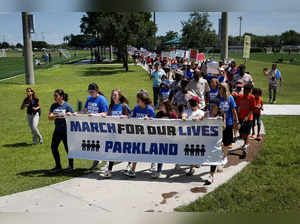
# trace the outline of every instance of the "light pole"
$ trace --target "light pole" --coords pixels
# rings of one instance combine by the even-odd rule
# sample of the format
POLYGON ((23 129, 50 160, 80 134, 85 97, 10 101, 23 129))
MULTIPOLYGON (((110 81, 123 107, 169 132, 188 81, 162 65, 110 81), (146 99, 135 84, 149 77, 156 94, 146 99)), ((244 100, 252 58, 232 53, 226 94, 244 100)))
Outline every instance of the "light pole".
POLYGON ((32 85, 35 83, 34 74, 33 58, 32 47, 32 42, 30 36, 30 35, 29 14, 26 12, 22 12, 22 16, 23 34, 23 40, 24 42, 23 47, 24 45, 23 50, 25 65, 25 74, 26 84, 28 84, 32 85))
POLYGON ((222 16, 221 27, 222 27, 221 32, 221 38, 222 42, 221 47, 221 60, 227 59, 228 57, 228 13, 226 12, 222 12, 222 16))
POLYGON ((237 18, 240 20, 240 31, 239 29, 240 37, 240 43, 242 46, 242 23, 243 17, 241 16, 237 18))

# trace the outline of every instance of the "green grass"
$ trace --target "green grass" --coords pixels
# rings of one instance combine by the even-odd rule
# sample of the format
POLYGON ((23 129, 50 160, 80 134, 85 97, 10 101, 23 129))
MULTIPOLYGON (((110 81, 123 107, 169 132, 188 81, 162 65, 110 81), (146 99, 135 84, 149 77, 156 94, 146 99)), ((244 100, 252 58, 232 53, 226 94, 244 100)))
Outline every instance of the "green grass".
POLYGON ((189 205, 178 208, 177 211, 182 211, 189 212, 194 211, 201 212, 208 211, 220 213, 228 213, 235 214, 252 212, 264 214, 268 213, 300 211, 300 121, 299 116, 276 116, 270 117, 265 116, 263 119, 267 134, 265 139, 265 143, 264 147, 255 160, 240 173, 234 177, 228 182, 211 193, 189 205))
MULTIPOLYGON (((261 53, 251 53, 250 58, 250 60, 260 61, 265 62, 274 63, 278 61, 278 59, 283 59, 283 63, 281 64, 289 64, 300 65, 300 54, 292 54, 290 55, 286 53, 267 54, 261 53), (294 59, 294 62, 290 62, 290 59, 294 59)), ((243 56, 240 54, 232 54, 228 55, 232 58, 235 58, 242 59, 243 56)))
MULTIPOLYGON (((151 83, 146 74, 140 67, 130 66, 130 72, 125 73, 122 66, 72 65, 63 65, 59 68, 50 70, 38 70, 36 73, 36 84, 34 88, 37 92, 41 102, 42 113, 39 128, 45 140, 45 144, 33 147, 27 144, 31 144, 31 134, 25 118, 25 111, 19 111, 20 105, 25 96, 25 89, 27 86, 23 84, 25 81, 23 76, 8 80, 0 83, 0 103, 2 106, 0 112, 1 121, 0 132, 0 196, 45 186, 59 182, 88 173, 86 169, 91 165, 92 161, 82 160, 75 160, 76 172, 70 174, 64 173, 57 175, 49 175, 47 170, 54 166, 50 145, 54 124, 46 119, 50 106, 53 102, 53 91, 58 88, 64 89, 70 95, 70 102, 76 110, 77 100, 85 101, 86 97, 88 96, 87 89, 89 83, 96 82, 108 98, 109 98, 113 88, 120 88, 129 99, 131 108, 136 105, 136 92, 142 88, 148 89, 152 94, 151 87, 151 83)), ((66 154, 61 144, 60 150, 63 167, 67 166, 66 154)))
MULTIPOLYGON (((24 58, 20 52, 19 55, 17 55, 6 57, 0 57, 0 69, 1 67, 0 74, 0 80, 3 79, 15 76, 16 75, 21 74, 25 72, 24 62, 24 58)), ((65 59, 64 57, 60 58, 57 54, 53 54, 51 63, 49 64, 45 64, 41 66, 35 66, 35 70, 42 69, 46 69, 51 67, 56 64, 58 64, 67 63, 75 60, 79 60, 88 57, 90 54, 90 52, 81 50, 82 51, 76 51, 78 52, 78 56, 77 57, 73 57, 74 51, 70 51, 71 57, 70 59, 65 59)), ((41 58, 41 52, 35 52, 35 53, 40 60, 41 58)), ((9 52, 8 55, 12 55, 9 52)))

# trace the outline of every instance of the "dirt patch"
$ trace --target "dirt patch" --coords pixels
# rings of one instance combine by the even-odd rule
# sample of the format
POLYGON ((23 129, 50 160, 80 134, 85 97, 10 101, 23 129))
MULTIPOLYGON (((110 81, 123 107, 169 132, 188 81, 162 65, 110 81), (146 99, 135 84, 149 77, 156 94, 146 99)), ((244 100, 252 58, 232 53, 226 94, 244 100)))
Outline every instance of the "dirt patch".
POLYGON ((196 187, 189 190, 193 193, 206 193, 207 191, 208 190, 204 187, 196 187))
POLYGON ((161 203, 160 201, 160 204, 166 204, 167 200, 167 199, 171 198, 177 194, 179 193, 177 192, 171 192, 167 193, 163 193, 162 195, 163 199, 161 203))
POLYGON ((264 141, 263 139, 259 141, 255 140, 251 140, 248 148, 246 157, 243 157, 243 154, 241 150, 238 150, 230 153, 230 154, 228 157, 228 163, 223 167, 226 168, 231 166, 235 166, 244 161, 250 162, 254 160, 261 149, 263 148, 264 141))

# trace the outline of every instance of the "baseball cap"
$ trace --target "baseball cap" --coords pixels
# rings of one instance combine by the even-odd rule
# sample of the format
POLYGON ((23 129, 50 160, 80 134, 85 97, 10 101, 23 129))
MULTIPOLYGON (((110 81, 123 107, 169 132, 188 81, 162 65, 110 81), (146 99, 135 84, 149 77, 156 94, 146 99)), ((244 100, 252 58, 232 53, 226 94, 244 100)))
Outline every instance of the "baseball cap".
POLYGON ((200 105, 200 98, 196 96, 194 96, 188 101, 196 101, 198 105, 199 103, 200 105))

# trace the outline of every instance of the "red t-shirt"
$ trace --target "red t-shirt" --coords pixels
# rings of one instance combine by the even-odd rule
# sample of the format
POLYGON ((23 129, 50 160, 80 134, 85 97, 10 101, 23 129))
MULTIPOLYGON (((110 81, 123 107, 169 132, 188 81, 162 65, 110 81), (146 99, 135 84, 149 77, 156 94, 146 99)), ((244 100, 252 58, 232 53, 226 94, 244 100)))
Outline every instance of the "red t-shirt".
MULTIPOLYGON (((250 94, 246 96, 247 95, 241 94, 237 97, 237 106, 239 107, 239 111, 238 116, 240 119, 245 119, 249 114, 251 110, 253 111, 256 105, 255 100, 255 99, 254 95, 250 94)), ((249 120, 253 120, 253 113, 249 118, 249 120)))
POLYGON ((261 108, 263 106, 263 102, 261 98, 262 97, 256 98, 255 96, 255 100, 256 106, 253 112, 256 114, 261 114, 261 110, 258 108, 261 108))

